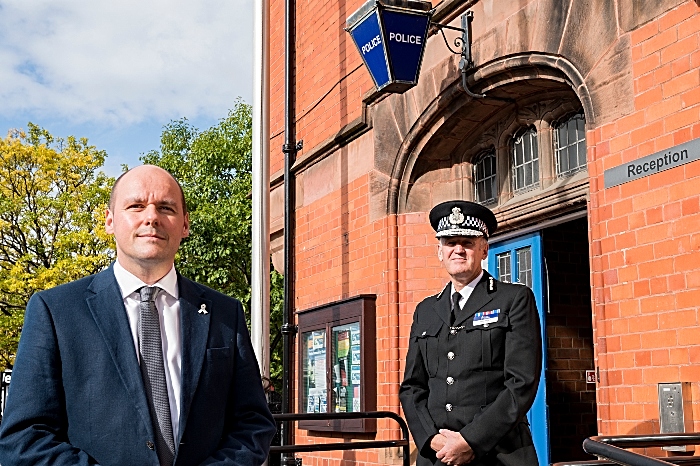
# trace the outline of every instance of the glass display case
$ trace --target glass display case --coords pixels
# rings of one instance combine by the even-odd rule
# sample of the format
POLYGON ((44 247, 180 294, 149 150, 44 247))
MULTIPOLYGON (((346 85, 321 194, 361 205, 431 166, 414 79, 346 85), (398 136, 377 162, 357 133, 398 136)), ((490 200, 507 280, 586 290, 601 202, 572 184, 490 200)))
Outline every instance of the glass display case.
MULTIPOLYGON (((299 412, 305 413, 350 412, 372 411, 376 409, 376 374, 375 321, 375 295, 362 295, 341 301, 299 312, 300 347, 299 356, 299 412)), ((300 421, 298 427, 310 430, 334 430, 350 432, 376 432, 376 420, 358 420, 300 421)))

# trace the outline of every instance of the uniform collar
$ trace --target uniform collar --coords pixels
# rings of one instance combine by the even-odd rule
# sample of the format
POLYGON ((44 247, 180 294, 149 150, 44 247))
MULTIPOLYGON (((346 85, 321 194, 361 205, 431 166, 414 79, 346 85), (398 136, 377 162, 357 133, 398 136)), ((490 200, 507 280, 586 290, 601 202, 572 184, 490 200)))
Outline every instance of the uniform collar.
MULTIPOLYGON (((473 291, 484 275, 483 269, 478 276, 464 287, 459 292, 464 299, 468 299, 473 291)), ((450 297, 454 294, 456 290, 453 283, 451 282, 451 288, 450 297)))

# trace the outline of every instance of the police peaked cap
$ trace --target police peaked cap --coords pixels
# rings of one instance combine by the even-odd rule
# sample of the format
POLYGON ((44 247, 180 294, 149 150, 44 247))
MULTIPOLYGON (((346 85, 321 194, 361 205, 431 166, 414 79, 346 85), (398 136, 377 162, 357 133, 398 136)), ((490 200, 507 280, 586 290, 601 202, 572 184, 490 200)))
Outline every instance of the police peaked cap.
POLYGON ((493 234, 497 228, 497 221, 495 216, 491 210, 479 204, 473 202, 457 200, 440 203, 430 211, 429 217, 431 225, 436 232, 436 238, 455 236, 483 236, 487 238, 493 234))

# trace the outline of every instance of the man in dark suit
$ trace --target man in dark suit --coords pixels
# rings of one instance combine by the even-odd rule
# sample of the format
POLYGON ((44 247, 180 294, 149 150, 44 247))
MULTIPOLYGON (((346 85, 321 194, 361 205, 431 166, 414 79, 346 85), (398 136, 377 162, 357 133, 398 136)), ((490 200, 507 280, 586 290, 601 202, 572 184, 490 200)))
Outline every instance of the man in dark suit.
POLYGON ((265 461, 275 426, 265 400, 260 376, 240 302, 178 275, 173 261, 182 239, 189 235, 189 222, 181 187, 169 173, 155 166, 139 166, 122 175, 114 185, 106 217, 106 231, 116 237, 117 260, 109 269, 92 276, 35 294, 28 303, 8 400, 0 432, 0 463, 5 466, 30 465, 161 465, 259 465, 265 461))
POLYGON ((525 415, 531 406, 537 391, 541 368, 541 340, 539 319, 533 294, 527 286, 499 282, 481 268, 481 261, 488 257, 488 238, 497 228, 496 218, 490 210, 478 204, 462 201, 450 201, 438 205, 430 211, 430 220, 439 240, 438 257, 452 279, 443 291, 422 301, 415 310, 406 362, 405 376, 400 388, 400 399, 411 433, 419 451, 417 465, 537 466, 538 461, 525 415))

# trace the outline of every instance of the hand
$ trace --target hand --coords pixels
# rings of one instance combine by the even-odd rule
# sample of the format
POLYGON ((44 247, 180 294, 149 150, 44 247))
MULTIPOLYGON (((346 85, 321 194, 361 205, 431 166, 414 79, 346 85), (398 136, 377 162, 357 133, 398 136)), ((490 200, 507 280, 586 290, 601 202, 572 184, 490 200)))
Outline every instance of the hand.
POLYGON ((436 452, 440 451, 445 445, 447 441, 447 439, 441 434, 437 434, 431 438, 430 447, 436 452))
POLYGON ((473 451, 469 445, 459 432, 452 431, 447 429, 441 429, 439 433, 446 441, 443 447, 436 454, 437 458, 444 463, 450 466, 458 466, 466 464, 470 462, 474 459, 475 455, 473 451))

